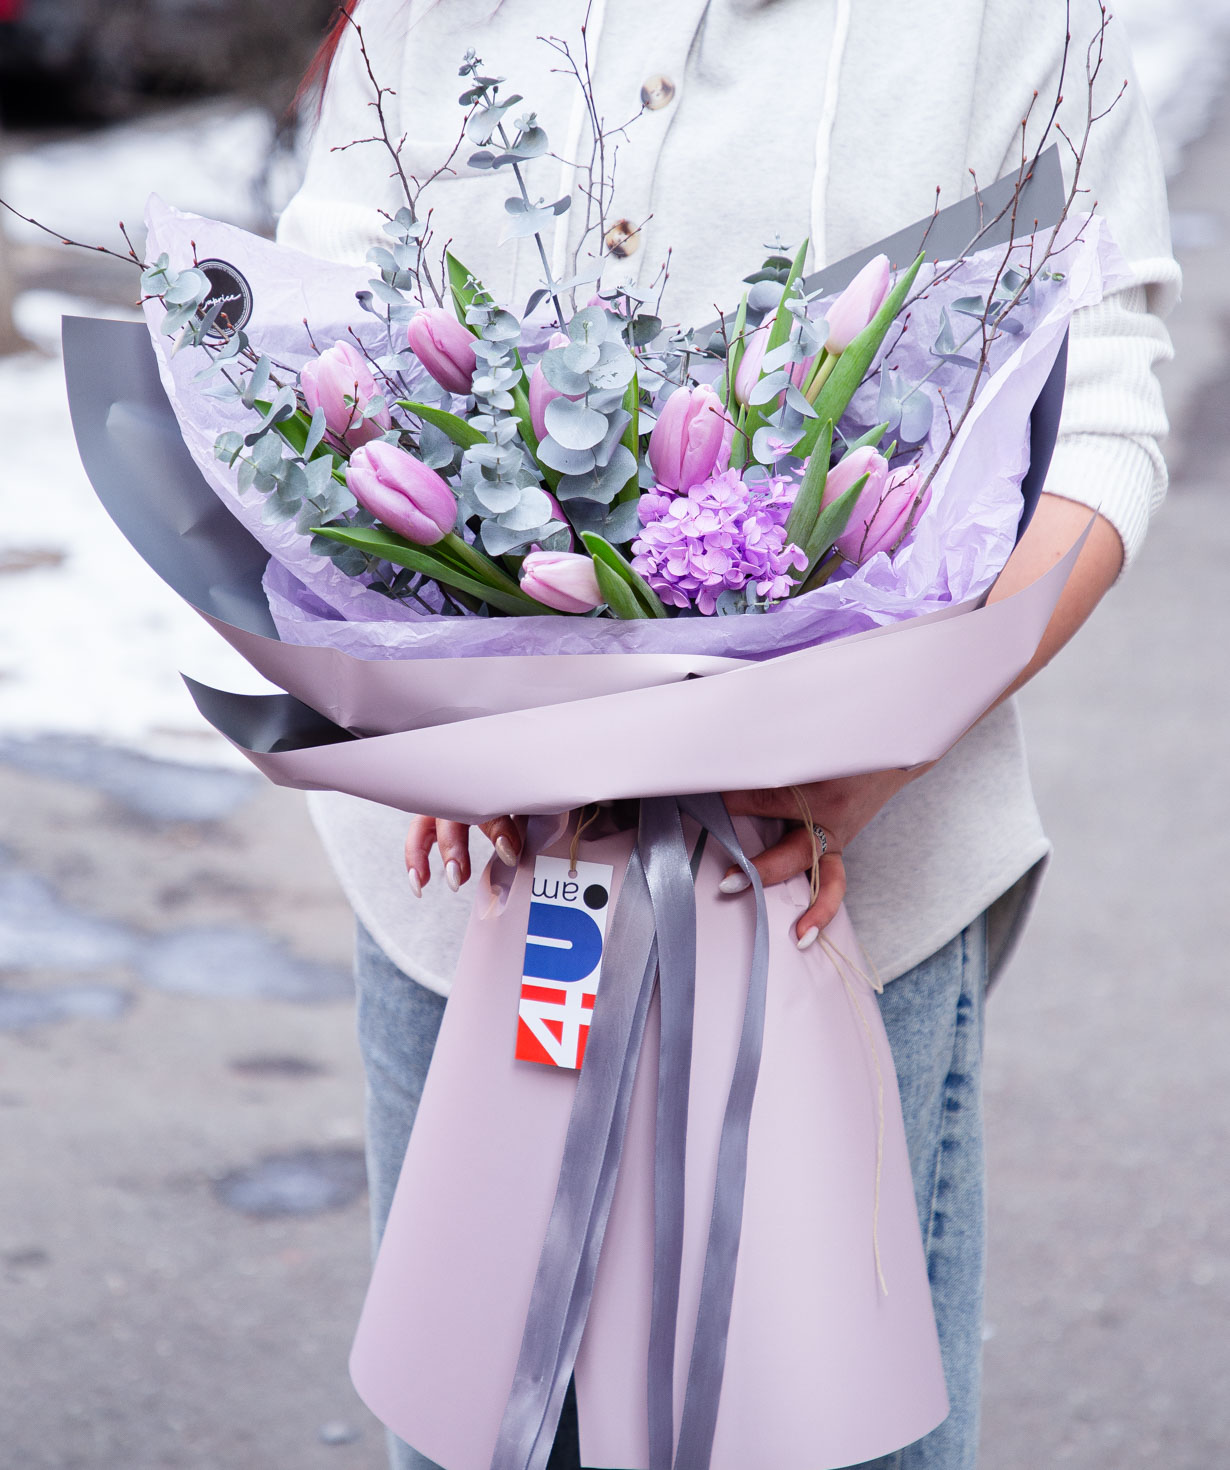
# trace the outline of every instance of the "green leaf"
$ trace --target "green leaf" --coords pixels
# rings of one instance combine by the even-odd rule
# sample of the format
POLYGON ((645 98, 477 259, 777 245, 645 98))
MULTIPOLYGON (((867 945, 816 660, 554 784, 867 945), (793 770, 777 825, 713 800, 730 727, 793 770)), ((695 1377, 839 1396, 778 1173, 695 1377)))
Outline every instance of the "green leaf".
MULTIPOLYGON (((878 448, 883 436, 888 430, 889 424, 881 423, 856 440, 846 443, 844 452, 848 455, 858 449, 865 447, 878 448)), ((892 459, 892 450, 883 457, 892 459)))
POLYGON ((599 588, 608 607, 616 617, 626 620, 644 619, 650 616, 621 576, 606 563, 595 559, 594 566, 599 588))
MULTIPOLYGON (((795 319, 785 308, 785 303, 792 297, 794 285, 800 277, 809 241, 804 239, 791 265, 767 341, 764 357, 768 359, 770 354, 788 341, 795 319)), ((765 410, 769 405, 751 407, 747 410, 746 431, 749 442, 754 436, 756 431, 765 425, 769 415, 765 410)), ((819 410, 821 423, 826 415, 819 410)), ((819 422, 814 427, 818 434, 819 422)))
POLYGON ((440 583, 479 598, 493 608, 511 615, 551 615, 555 611, 519 592, 514 593, 488 585, 457 569, 455 565, 434 555, 431 548, 415 545, 389 531, 377 528, 349 528, 323 526, 315 528, 316 534, 358 549, 368 554, 428 575, 440 583))
POLYGON ((733 325, 725 372, 722 380, 719 395, 729 413, 734 403, 733 389, 737 373, 746 349, 746 327, 748 303, 748 294, 744 293, 733 325))
POLYGON ((618 550, 598 534, 591 532, 581 532, 581 538, 593 558, 601 587, 605 588, 602 575, 604 570, 618 577, 636 600, 641 609, 635 616, 665 618, 670 614, 656 594, 618 550))
POLYGON ((746 428, 749 412, 746 408, 740 408, 735 421, 735 432, 732 439, 729 467, 737 470, 742 469, 746 464, 750 441, 746 433, 746 428))
POLYGON ((857 504, 859 497, 869 478, 869 474, 865 474, 821 512, 804 549, 809 561, 808 574, 813 570, 845 529, 857 504))
POLYGON ((925 253, 920 253, 913 263, 898 279, 886 297, 879 311, 866 328, 854 338, 838 359, 835 367, 814 403, 819 419, 810 423, 797 453, 809 453, 819 435, 821 425, 826 419, 838 424, 851 399, 863 381, 890 327, 900 310, 925 257, 925 253))
POLYGON ((486 441, 485 436, 465 420, 443 409, 409 400, 398 400, 397 406, 432 424, 446 434, 456 444, 465 449, 486 441))
POLYGON ((468 284, 473 274, 450 252, 446 252, 445 257, 448 280, 455 311, 460 322, 475 336, 480 335, 466 320, 466 310, 481 296, 486 294, 478 283, 473 286, 468 284))
POLYGON ((639 461, 639 383, 638 378, 635 374, 625 389, 622 407, 630 416, 621 441, 632 454, 634 465, 629 480, 616 495, 614 503, 626 502, 638 498, 639 490, 637 465, 639 461))
POLYGON ((805 472, 785 527, 785 539, 805 549, 821 512, 821 503, 828 472, 832 441, 833 426, 830 420, 821 430, 819 439, 809 458, 805 472))

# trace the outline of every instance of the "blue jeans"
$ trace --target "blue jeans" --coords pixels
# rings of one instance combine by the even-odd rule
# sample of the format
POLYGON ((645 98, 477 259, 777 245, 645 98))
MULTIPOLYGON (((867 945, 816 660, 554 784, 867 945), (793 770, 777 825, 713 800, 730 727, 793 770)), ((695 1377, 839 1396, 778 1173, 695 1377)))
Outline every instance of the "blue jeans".
MULTIPOLYGON (((936 953, 886 987, 879 1001, 896 1065, 915 1190, 951 1407, 948 1419, 924 1439, 856 1470, 974 1470, 978 1438, 985 1227, 981 1094, 982 1031, 986 973, 985 921, 981 918, 936 953)), ((367 1080, 367 1151, 374 1239, 380 1240, 446 1002, 404 974, 360 927, 357 951, 358 1029, 367 1080)), ((579 1470, 574 1411, 568 1403, 548 1470, 579 1470)), ((390 1435, 392 1470, 439 1470, 433 1462, 390 1435)))

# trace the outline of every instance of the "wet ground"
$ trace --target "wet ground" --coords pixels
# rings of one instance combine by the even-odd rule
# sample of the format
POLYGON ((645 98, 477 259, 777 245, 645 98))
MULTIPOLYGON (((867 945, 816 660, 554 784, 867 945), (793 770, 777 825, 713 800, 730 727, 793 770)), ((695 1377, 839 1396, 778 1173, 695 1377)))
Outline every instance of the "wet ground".
POLYGON ((1074 1465, 1086 1470, 1213 1470, 1230 1464, 1230 1008, 1230 907, 1223 896, 1230 863, 1230 619, 1225 592, 1230 553, 1230 289, 1224 181, 1230 172, 1230 117, 1224 107, 1212 131, 1192 151, 1170 190, 1186 290, 1171 325, 1177 358, 1163 373, 1171 419, 1172 490, 1138 564, 1075 642, 1023 697, 1035 784, 1056 853, 1036 922, 987 1018, 991 1239, 984 1464, 992 1470, 1074 1465))
MULTIPOLYGON (((348 918, 297 798, 244 773, 168 765, 79 738, 0 742, 0 1465, 30 1470, 373 1470, 382 1463, 380 1433, 348 1387, 344 1359, 365 1282, 367 1239, 361 1156, 361 1085, 351 1028, 348 918)), ((1137 569, 1024 701, 1040 798, 1058 851, 1035 926, 989 1013, 991 1252, 984 1463, 990 1470, 1093 1469, 1211 1470, 1230 1463, 1230 1132, 1226 871, 1230 871, 1225 569, 1230 553, 1230 303, 1222 184, 1230 169, 1230 121, 1223 116, 1172 188, 1188 291, 1173 328, 1181 359, 1167 375, 1176 484, 1137 569)))

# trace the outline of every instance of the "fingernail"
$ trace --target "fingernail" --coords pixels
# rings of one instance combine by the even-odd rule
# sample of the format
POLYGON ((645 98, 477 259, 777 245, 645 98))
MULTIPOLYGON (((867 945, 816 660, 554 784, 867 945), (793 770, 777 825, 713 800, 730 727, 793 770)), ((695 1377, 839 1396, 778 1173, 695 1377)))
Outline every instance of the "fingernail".
POLYGON ((750 880, 744 872, 736 871, 722 878, 718 886, 720 892, 727 894, 734 894, 739 893, 750 887, 750 880))
POLYGON ((805 931, 797 940, 797 948, 801 951, 805 950, 812 946, 819 937, 820 930, 813 926, 805 931))
POLYGON ((416 870, 412 868, 407 870, 407 878, 412 894, 417 898, 421 898, 422 894, 422 885, 416 870))
POLYGON ((448 860, 445 869, 445 879, 450 889, 454 892, 458 892, 461 885, 459 863, 455 860, 448 860))
POLYGON ((500 835, 496 840, 494 845, 497 856, 504 865, 515 868, 518 862, 518 855, 511 842, 506 835, 500 835))

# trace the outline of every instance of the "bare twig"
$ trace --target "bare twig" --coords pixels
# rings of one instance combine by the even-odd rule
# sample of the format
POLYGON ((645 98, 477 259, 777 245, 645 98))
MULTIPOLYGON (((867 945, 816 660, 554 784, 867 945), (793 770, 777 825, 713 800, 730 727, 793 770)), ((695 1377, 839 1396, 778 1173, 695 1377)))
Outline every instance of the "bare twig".
POLYGON ((8 212, 58 241, 61 245, 88 250, 93 253, 102 253, 129 265, 134 265, 143 270, 147 268, 146 263, 136 254, 123 222, 119 222, 119 228, 128 246, 128 253, 124 254, 102 245, 85 243, 68 237, 31 216, 25 215, 9 202, 0 197, 0 206, 8 212))

